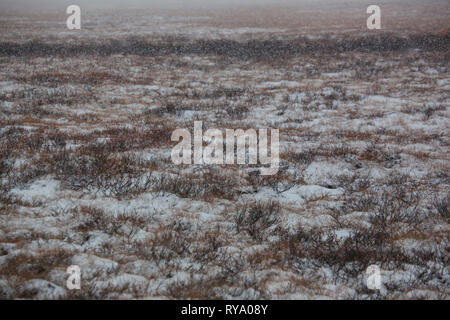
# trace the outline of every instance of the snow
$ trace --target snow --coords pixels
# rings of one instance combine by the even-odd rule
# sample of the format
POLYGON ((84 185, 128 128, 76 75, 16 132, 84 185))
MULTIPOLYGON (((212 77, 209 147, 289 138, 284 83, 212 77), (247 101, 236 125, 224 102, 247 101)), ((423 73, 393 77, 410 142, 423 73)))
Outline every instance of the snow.
MULTIPOLYGON (((359 51, 305 54, 270 58, 246 57, 218 47, 220 54, 129 55, 123 54, 56 56, 3 55, 0 64, 1 175, 0 228, 0 298, 67 299, 78 295, 66 289, 66 267, 78 264, 82 273, 80 297, 114 299, 143 298, 153 299, 184 298, 209 294, 208 298, 243 299, 317 299, 441 297, 447 293, 448 269, 434 254, 444 255, 449 228, 445 208, 448 191, 448 130, 450 78, 440 51, 394 50, 385 55, 359 51), (176 166, 169 160, 173 144, 167 138, 175 128, 191 128, 194 121, 203 121, 208 128, 279 128, 281 163, 278 175, 271 177, 252 176, 256 169, 248 166, 176 166), (411 266, 388 254, 382 273, 385 284, 380 293, 366 291, 364 272, 355 275, 352 265, 359 256, 338 246, 372 241, 359 235, 384 234, 388 229, 393 231, 382 241, 411 255, 411 266), (257 219, 262 210, 252 205, 274 203, 281 206, 274 223, 266 227, 260 219, 254 229, 246 225, 238 231, 238 211, 247 204, 257 219), (118 195, 104 190, 130 172, 137 177, 153 176, 148 188, 118 195), (390 215, 416 195, 420 202, 404 209, 418 222, 401 221, 373 230, 376 220, 390 215), (91 180, 89 187, 73 188, 64 179, 85 174, 91 180), (171 186, 163 186, 160 179, 166 175, 181 179, 171 186), (344 266, 333 260, 335 254, 348 254, 349 263, 344 266), (238 107, 248 108, 244 115, 230 116, 226 111, 238 107), (213 190, 199 195, 187 190, 189 186, 213 190), (166 108, 168 102, 177 106, 176 112, 152 112, 166 108), (65 156, 72 160, 87 159, 86 163, 67 162, 65 156), (224 183, 230 179, 229 193, 224 194, 224 183), (155 128, 163 130, 161 136, 153 136, 155 128), (57 138, 63 140, 65 147, 58 146, 57 138), (79 71, 79 77, 65 77, 79 71)), ((87 29, 78 33, 61 31, 64 23, 54 23, 42 17, 0 17, 11 24, 10 31, 0 36, 2 42, 22 43, 29 38, 47 43, 78 46, 107 44, 110 38, 127 45, 133 36, 144 42, 189 45, 200 39, 219 46, 210 39, 219 39, 244 50, 246 45, 263 40, 277 40, 292 44, 306 36, 313 46, 362 34, 352 24, 336 31, 324 31, 322 24, 314 26, 296 25, 297 14, 307 18, 317 13, 293 10, 279 21, 254 21, 260 11, 249 14, 246 21, 237 23, 233 11, 225 18, 217 12, 194 12, 172 15, 168 12, 126 11, 115 16, 98 11, 86 21, 87 29), (41 27, 28 28, 32 21, 41 27)), ((369 248, 370 259, 379 259, 369 248)))
POLYGON ((34 299, 43 300, 48 300, 63 299, 67 293, 65 289, 54 284, 48 281, 38 279, 34 279, 26 282, 23 287, 23 291, 28 292, 31 294, 36 293, 33 297, 34 299))

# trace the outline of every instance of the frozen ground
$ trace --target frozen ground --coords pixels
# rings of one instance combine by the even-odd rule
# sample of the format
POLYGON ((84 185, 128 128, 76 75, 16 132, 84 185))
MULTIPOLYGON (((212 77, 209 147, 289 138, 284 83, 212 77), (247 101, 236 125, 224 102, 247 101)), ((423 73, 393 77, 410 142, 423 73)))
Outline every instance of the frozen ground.
MULTIPOLYGON (((420 22, 409 28, 397 28, 390 19, 392 35, 364 33, 350 21, 365 21, 365 12, 358 18, 354 6, 341 28, 328 29, 318 24, 275 23, 277 12, 259 9, 271 18, 259 23, 252 12, 225 15, 205 9, 192 16, 166 9, 151 14, 134 10, 89 14, 86 26, 79 34, 64 30, 64 16, 35 14, 22 21, 14 10, 0 14, 0 21, 9 27, 0 37, 0 298, 100 299, 123 298, 360 299, 449 299, 449 109, 450 103, 449 36, 438 35, 449 12, 448 3, 438 1, 427 10, 405 13, 397 23, 403 27, 411 17, 420 22), (280 128, 281 169, 275 177, 260 177, 251 166, 174 166, 170 160, 171 134, 176 128, 192 128, 194 120, 203 121, 205 128, 280 128), (364 270, 374 263, 382 269, 383 286, 378 292, 367 289, 364 270), (80 265, 82 290, 72 292, 66 289, 67 266, 80 265), (35 20, 43 26, 32 29, 28 23, 35 20), (434 20, 426 15, 436 13, 434 20)), ((291 11, 285 8, 277 13, 289 16, 291 11)))

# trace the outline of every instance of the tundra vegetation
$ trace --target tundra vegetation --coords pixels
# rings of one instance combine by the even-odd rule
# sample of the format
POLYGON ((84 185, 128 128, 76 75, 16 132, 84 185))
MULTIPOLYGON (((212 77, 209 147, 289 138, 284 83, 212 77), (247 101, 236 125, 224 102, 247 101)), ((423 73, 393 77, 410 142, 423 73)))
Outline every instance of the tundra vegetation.
POLYGON ((310 298, 363 299, 449 299, 449 172, 450 40, 448 32, 448 2, 436 1, 424 11, 416 1, 417 9, 393 19, 389 14, 398 12, 398 0, 385 13, 382 30, 365 30, 366 11, 362 10, 360 19, 350 7, 339 22, 316 7, 300 16, 302 23, 293 24, 295 16, 286 8, 219 11, 156 12, 152 10, 90 11, 83 15, 82 30, 61 31, 65 24, 55 25, 53 15, 35 14, 27 17, 41 26, 22 24, 19 14, 3 11, 0 20, 7 30, 0 35, 0 298, 67 299, 161 298, 170 299, 303 299, 310 298), (181 127, 193 132, 194 121, 203 121, 203 129, 279 129, 280 153, 279 171, 272 177, 259 174, 260 165, 175 165, 171 160, 171 133, 181 127), (381 267, 382 289, 368 290, 364 272, 370 264, 381 267), (77 264, 81 270, 81 290, 66 289, 66 268, 77 264))

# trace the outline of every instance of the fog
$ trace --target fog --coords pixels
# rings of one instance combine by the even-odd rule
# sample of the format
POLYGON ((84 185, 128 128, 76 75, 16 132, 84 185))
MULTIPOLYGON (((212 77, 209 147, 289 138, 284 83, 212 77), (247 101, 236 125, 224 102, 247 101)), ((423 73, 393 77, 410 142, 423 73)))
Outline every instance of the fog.
MULTIPOLYGON (((179 9, 197 7, 220 7, 253 6, 257 7, 266 6, 298 5, 307 7, 310 6, 323 6, 346 5, 350 6, 355 5, 368 5, 373 4, 373 1, 367 0, 348 0, 344 1, 340 0, 188 0, 153 0, 149 1, 143 0, 129 0, 125 1, 121 0, 0 0, 0 7, 3 9, 13 9, 17 10, 31 8, 51 9, 57 7, 62 7, 75 4, 80 6, 87 7, 130 8, 138 7, 147 8, 177 8, 179 9)), ((378 5, 382 4, 404 2, 416 2, 416 0, 377 0, 378 5)), ((428 0, 428 2, 443 1, 441 0, 428 0)))

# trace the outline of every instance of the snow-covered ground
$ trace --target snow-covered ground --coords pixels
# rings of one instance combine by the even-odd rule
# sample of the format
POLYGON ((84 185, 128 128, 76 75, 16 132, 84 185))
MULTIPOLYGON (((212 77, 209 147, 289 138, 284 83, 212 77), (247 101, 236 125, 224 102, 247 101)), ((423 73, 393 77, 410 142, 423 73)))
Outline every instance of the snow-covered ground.
MULTIPOLYGON (((448 260, 449 240, 449 130, 450 82, 448 40, 445 48, 422 48, 379 52, 347 51, 320 51, 299 55, 261 57, 197 53, 160 55, 107 53, 102 55, 0 54, 0 298, 101 298, 162 298, 321 299, 419 298, 448 299, 450 293, 448 260), (272 128, 280 130, 280 171, 273 177, 256 176, 254 166, 175 166, 171 161, 171 133, 178 128, 191 128, 198 119, 208 128, 272 128), (379 291, 367 289, 365 269, 373 264, 380 266, 383 286, 379 291), (68 290, 66 269, 73 264, 81 267, 81 290, 68 290)), ((290 43, 294 30, 292 26, 237 26, 233 28, 202 13, 196 18, 162 14, 152 17, 152 29, 133 11, 123 13, 122 19, 131 23, 94 31, 95 27, 118 16, 101 15, 103 20, 87 20, 86 29, 75 38, 94 47, 113 39, 126 42, 134 32, 150 43, 169 40, 174 45, 196 40, 233 39, 241 41, 276 38, 290 43)), ((12 31, 0 36, 0 43, 27 43, 30 36, 44 43, 63 46, 70 43, 73 32, 61 33, 48 16, 40 20, 50 31, 38 35, 34 29, 12 31)), ((313 46, 328 38, 323 30, 309 35, 313 46)))

